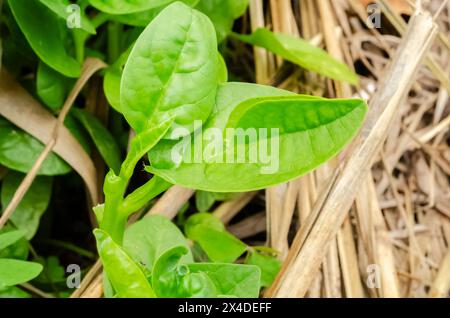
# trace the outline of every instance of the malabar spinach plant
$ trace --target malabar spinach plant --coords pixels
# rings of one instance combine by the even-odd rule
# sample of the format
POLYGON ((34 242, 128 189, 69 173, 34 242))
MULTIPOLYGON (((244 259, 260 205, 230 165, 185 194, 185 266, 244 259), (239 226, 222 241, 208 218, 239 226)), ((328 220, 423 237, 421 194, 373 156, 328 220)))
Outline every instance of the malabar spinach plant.
MULTIPOLYGON (((116 295, 120 297, 140 297, 257 296, 261 284, 260 267, 269 256, 250 250, 245 265, 231 264, 248 250, 247 246, 225 230, 223 224, 210 214, 197 214, 188 219, 185 225, 185 235, 196 243, 212 263, 194 263, 185 239, 172 224, 161 217, 145 218, 126 229, 127 218, 152 198, 173 184, 211 192, 240 192, 260 189, 293 179, 313 169, 338 153, 356 133, 364 117, 366 107, 363 101, 355 99, 327 99, 295 94, 271 87, 244 83, 225 83, 223 79, 214 26, 206 15, 180 2, 175 2, 160 12, 143 31, 129 52, 119 59, 124 63, 121 77, 119 66, 115 71, 115 78, 120 81, 120 93, 116 92, 113 98, 116 106, 137 134, 119 171, 110 170, 104 182, 105 204, 96 208, 101 228, 95 231, 98 248, 108 279, 116 295), (277 129, 280 134, 261 137, 267 142, 277 139, 278 163, 274 173, 261 173, 262 162, 224 162, 220 160, 229 153, 240 150, 247 154, 258 147, 258 143, 247 139, 230 146, 227 140, 219 140, 225 149, 197 162, 183 161, 198 145, 195 140, 201 139, 200 150, 206 152, 210 144, 195 125, 196 121, 205 122, 203 129, 213 128, 223 131, 230 129, 277 129), (148 153, 150 162, 146 169, 154 175, 150 181, 125 197, 128 182, 139 159, 148 153), (173 160, 174 149, 178 147, 178 160, 173 160), (129 279, 123 280, 127 272, 129 279)), ((268 286, 279 263, 273 262, 264 272, 263 284, 268 286)), ((335 67, 331 73, 345 78, 346 74, 335 67)))
MULTIPOLYGON (((248 246, 226 230, 223 224, 208 211, 216 201, 229 200, 239 192, 261 189, 290 180, 310 171, 337 154, 355 135, 363 119, 366 107, 363 101, 355 99, 327 99, 296 94, 272 87, 247 83, 228 82, 228 72, 222 53, 228 37, 253 45, 262 47, 301 67, 334 79, 356 84, 357 78, 353 72, 321 50, 300 39, 262 29, 248 35, 232 33, 233 21, 243 15, 248 7, 249 0, 134 0, 6 0, 1 14, 3 66, 18 79, 22 69, 35 70, 34 81, 22 81, 23 85, 53 113, 58 113, 81 70, 81 66, 86 56, 94 56, 111 63, 104 75, 103 88, 109 104, 123 116, 136 133, 123 162, 120 155, 127 142, 120 117, 113 113, 111 129, 107 130, 97 118, 85 110, 75 107, 66 119, 65 125, 89 153, 94 146, 110 169, 104 181, 105 203, 94 208, 100 226, 95 232, 99 254, 105 269, 105 295, 109 297, 258 297, 260 288, 271 284, 280 266, 271 248, 248 246), (183 225, 184 234, 172 222, 161 216, 146 217, 126 228, 128 217, 174 184, 196 189, 197 214, 190 216, 183 225), (246 156, 259 150, 259 143, 246 139, 231 144, 225 134, 216 136, 213 144, 224 146, 221 151, 211 151, 211 138, 201 131, 227 131, 227 129, 256 130, 258 138, 271 146, 272 156, 256 161, 236 160, 235 153, 243 152, 246 156), (149 165, 144 169, 153 174, 151 180, 128 194, 128 184, 142 157, 149 157, 149 165), (79 27, 67 28, 71 12, 67 7, 73 4, 79 5, 79 27), (196 152, 208 155, 200 160, 186 160, 196 152), (258 132, 277 129, 277 134, 262 135, 258 132), (240 257, 244 264, 234 264, 240 257)), ((15 286, 31 280, 51 285, 62 280, 64 272, 57 258, 30 257, 29 241, 36 235, 41 217, 50 205, 54 176, 69 174, 73 168, 52 152, 44 162, 34 182, 6 226, 0 232, 0 295, 29 295, 15 286)), ((6 208, 24 175, 30 169, 44 147, 37 139, 0 117, 0 165, 10 170, 2 180, 1 205, 6 208)))

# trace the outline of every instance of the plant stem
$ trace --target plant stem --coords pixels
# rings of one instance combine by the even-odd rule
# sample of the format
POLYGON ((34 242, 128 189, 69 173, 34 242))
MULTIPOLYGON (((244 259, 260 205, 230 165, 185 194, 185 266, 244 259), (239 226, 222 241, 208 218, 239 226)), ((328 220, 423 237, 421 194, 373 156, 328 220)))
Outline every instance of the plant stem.
POLYGON ((116 22, 109 22, 108 25, 107 30, 108 42, 107 40, 108 50, 108 63, 111 64, 120 56, 120 34, 122 30, 122 25, 116 22))

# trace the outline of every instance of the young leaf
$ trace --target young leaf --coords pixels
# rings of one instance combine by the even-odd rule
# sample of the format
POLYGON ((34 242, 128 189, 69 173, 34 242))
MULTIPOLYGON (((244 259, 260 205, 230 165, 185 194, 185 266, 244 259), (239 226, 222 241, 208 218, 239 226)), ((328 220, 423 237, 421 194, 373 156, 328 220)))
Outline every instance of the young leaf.
MULTIPOLYGON (((43 144, 30 135, 16 127, 6 120, 0 117, 0 150, 0 164, 1 164, 13 170, 16 170, 25 173, 29 171, 44 148, 43 144)), ((58 175, 68 173, 72 168, 54 153, 50 153, 44 161, 38 173, 40 175, 58 175)))
POLYGON ((34 278, 39 275, 43 268, 40 264, 32 262, 4 258, 0 260, 0 288, 17 285, 18 284, 24 283, 34 278))
POLYGON ((70 86, 71 82, 70 80, 51 68, 41 61, 40 61, 38 66, 36 78, 36 89, 37 93, 40 98, 47 106, 53 110, 57 110, 62 107, 70 86))
POLYGON ((212 21, 215 27, 217 35, 218 43, 222 42, 225 38, 231 31, 233 26, 234 20, 238 18, 244 14, 249 4, 249 0, 201 0, 195 9, 197 9, 207 15, 212 21))
POLYGON ((42 61, 52 68, 68 77, 79 77, 81 70, 81 65, 72 57, 68 54, 64 45, 64 32, 68 32, 64 22, 57 17, 53 12, 39 1, 35 0, 8 0, 9 5, 18 24, 30 45, 42 61))
POLYGON ((68 10, 68 7, 73 4, 68 0, 38 0, 42 3, 64 21, 64 22, 68 20, 71 14, 75 13, 80 15, 80 27, 85 31, 91 34, 96 34, 95 28, 90 21, 84 12, 80 10, 75 12, 68 10))
MULTIPOLYGON (((165 252, 170 249, 177 246, 184 246, 188 248, 187 242, 180 230, 169 220, 163 216, 155 215, 146 217, 127 228, 124 237, 123 246, 126 252, 138 263, 146 267, 149 272, 153 271, 154 264, 159 257, 165 252)), ((191 254, 189 250, 179 261, 183 264, 193 262, 191 254)))
MULTIPOLYGON (((14 259, 27 260, 29 252, 28 245, 29 244, 25 237, 22 237, 15 242, 1 249, 0 250, 0 258, 10 258, 14 259)), ((12 225, 6 224, 0 231, 0 235, 2 235, 16 230, 12 225)))
POLYGON ((250 265, 228 264, 195 263, 187 265, 189 269, 192 273, 202 272, 208 275, 213 282, 217 289, 219 294, 233 296, 241 298, 256 298, 259 296, 261 272, 257 266, 250 265))
POLYGON ((109 280, 120 298, 154 298, 155 294, 146 277, 143 272, 139 267, 122 249, 119 245, 115 243, 105 231, 98 229, 93 231, 97 241, 97 247, 104 269, 107 274, 109 280))
MULTIPOLYGON (((50 201, 52 189, 52 178, 39 176, 36 177, 31 186, 11 216, 10 219, 16 227, 23 231, 27 239, 31 239, 35 234, 39 226, 40 219, 42 215, 46 210, 50 201)), ((11 200, 14 194, 24 177, 24 175, 16 172, 10 171, 3 180, 3 184, 1 190, 1 203, 3 207, 7 206, 11 200)))
POLYGON ((121 206, 121 210, 126 214, 129 215, 144 207, 151 200, 171 187, 173 185, 162 179, 157 176, 153 176, 151 180, 148 181, 143 185, 136 189, 124 199, 121 206))
POLYGON ((365 102, 357 99, 339 100, 332 100, 295 95, 273 88, 249 84, 230 83, 220 86, 216 100, 216 107, 206 125, 201 129, 217 128, 223 132, 222 148, 211 158, 206 151, 211 147, 212 141, 203 136, 200 153, 203 160, 192 160, 191 154, 195 154, 196 137, 179 141, 162 140, 149 154, 151 166, 146 169, 170 182, 190 188, 216 192, 241 192, 260 189, 294 179, 310 171, 336 155, 354 136, 362 123, 366 110, 365 102), (278 135, 261 136, 259 142, 248 142, 248 138, 231 146, 228 142, 225 129, 232 113, 232 129, 241 128, 242 133, 253 132, 258 136, 261 130, 266 131, 278 128, 278 135), (249 158, 239 162, 235 156, 240 153, 247 154, 256 154, 256 160, 252 162, 249 158), (260 154, 260 141, 268 144, 264 156, 260 154), (174 151, 179 157, 178 162, 174 162, 174 151), (183 143, 187 141, 187 146, 183 143))
POLYGON ((217 296, 217 291, 215 285, 208 275, 201 272, 191 273, 186 265, 180 265, 180 259, 190 251, 186 246, 175 246, 165 251, 157 260, 152 272, 152 284, 158 297, 175 297, 179 298, 192 297, 207 297, 209 298, 217 296))
POLYGON ((115 140, 108 130, 102 125, 96 117, 89 113, 81 109, 73 108, 72 112, 75 116, 82 124, 86 129, 94 142, 98 150, 102 157, 105 161, 107 165, 117 173, 119 172, 121 161, 120 149, 115 140))
POLYGON ((15 231, 11 231, 4 233, 0 234, 0 250, 1 250, 15 243, 24 236, 24 232, 23 232, 19 230, 13 230, 15 231))
POLYGON ((260 28, 250 35, 246 35, 232 34, 237 38, 242 41, 253 45, 262 47, 282 57, 287 60, 304 68, 336 80, 343 80, 355 85, 358 83, 358 76, 343 63, 334 59, 323 50, 312 45, 303 39, 289 35, 280 33, 274 33, 266 29, 260 28))
POLYGON ((227 232, 224 226, 220 220, 211 214, 207 213, 197 213, 192 216, 186 221, 185 228, 185 232, 187 237, 198 243, 213 262, 218 262, 229 263, 233 262, 246 251, 247 247, 245 244, 231 234, 227 232))
POLYGON ((154 8, 173 2, 175 0, 151 0, 153 1, 145 0, 89 0, 90 4, 99 10, 107 13, 115 15, 120 14, 125 14, 145 11, 154 8))
POLYGON ((206 120, 210 113, 213 106, 218 78, 217 50, 213 27, 208 18, 201 13, 180 2, 176 2, 164 9, 146 28, 136 42, 132 50, 124 69, 121 81, 120 98, 120 109, 132 127, 138 132, 168 117, 175 116, 175 126, 180 126, 192 131, 194 119, 206 120))
POLYGON ((269 287, 273 282, 281 267, 281 262, 274 257, 269 255, 265 255, 254 250, 250 250, 244 264, 255 265, 259 267, 261 271, 261 287, 269 287))

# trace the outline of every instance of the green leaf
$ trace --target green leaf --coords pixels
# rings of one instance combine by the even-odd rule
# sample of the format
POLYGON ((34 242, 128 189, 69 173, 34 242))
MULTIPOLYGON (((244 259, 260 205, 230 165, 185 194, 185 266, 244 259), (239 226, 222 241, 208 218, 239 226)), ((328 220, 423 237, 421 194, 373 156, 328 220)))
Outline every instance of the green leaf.
POLYGON ((90 21, 84 12, 85 11, 73 11, 68 7, 73 4, 68 0, 38 0, 42 3, 59 17, 66 22, 72 14, 80 14, 80 28, 87 32, 91 34, 96 34, 95 28, 90 21))
POLYGON ((213 215, 209 213, 198 213, 193 215, 186 221, 185 228, 186 236, 199 244, 208 256, 213 262, 218 262, 229 263, 233 262, 246 251, 247 247, 245 244, 231 234, 227 232, 221 221, 213 215))
POLYGON ((195 192, 195 199, 196 207, 199 212, 208 212, 211 207, 212 207, 216 200, 213 192, 203 191, 200 190, 195 192))
POLYGON ((122 210, 125 214, 129 215, 137 211, 142 208, 153 199, 160 194, 168 189, 173 185, 162 179, 157 176, 153 176, 151 180, 147 181, 145 184, 134 190, 131 194, 127 195, 122 204, 122 210))
POLYGON ((217 296, 216 288, 209 276, 202 272, 194 273, 190 273, 188 266, 179 264, 182 257, 190 252, 186 246, 177 246, 165 251, 156 262, 152 272, 152 284, 158 297, 168 298, 169 297, 183 298, 188 297, 205 297, 209 298, 217 296))
POLYGON ((24 232, 23 232, 19 230, 13 230, 15 231, 11 231, 1 234, 0 235, 0 250, 1 250, 15 243, 24 236, 24 232))
MULTIPOLYGON (((161 6, 144 11, 140 12, 120 15, 112 15, 110 18, 113 20, 123 24, 140 27, 145 27, 165 8, 166 4, 161 6)), ((200 0, 182 0, 182 2, 191 7, 194 7, 200 0)), ((174 3, 174 0, 169 1, 174 3)))
POLYGON ((119 57, 106 71, 103 84, 105 95, 107 99, 110 104, 116 111, 121 112, 120 101, 120 86, 123 69, 133 46, 132 44, 127 50, 122 53, 119 57))
POLYGON ((246 35, 232 34, 242 41, 253 45, 262 47, 282 57, 287 60, 304 68, 336 80, 346 81, 355 85, 358 83, 358 76, 343 63, 331 57, 328 53, 321 49, 312 45, 303 39, 286 34, 278 33, 274 33, 266 29, 262 28, 257 30, 250 35, 246 35))
POLYGON ((0 260, 0 288, 9 286, 13 286, 19 284, 24 283, 34 278, 39 275, 43 268, 40 264, 32 262, 4 258, 0 260))
POLYGON ((213 205, 216 201, 225 201, 232 200, 238 194, 234 193, 224 193, 204 191, 198 190, 195 194, 196 203, 196 207, 199 212, 208 212, 213 205))
POLYGON ((122 0, 89 0, 89 3, 96 8, 101 11, 112 14, 125 14, 144 11, 170 3, 175 0, 122 0))
POLYGON ((224 59, 221 54, 218 54, 218 79, 219 83, 226 83, 228 80, 228 72, 225 60, 224 59))
POLYGON ((80 123, 71 112, 69 112, 66 117, 64 123, 64 125, 77 140, 83 148, 87 154, 91 154, 91 143, 89 135, 80 123))
POLYGON ((260 284, 260 278, 261 274, 259 269, 257 266, 236 264, 221 264, 197 263, 188 265, 189 270, 193 273, 202 272, 208 275, 215 285, 220 295, 229 295, 241 298, 256 298, 259 296, 260 284))
POLYGON ((119 245, 115 243, 105 231, 98 229, 93 231, 97 241, 97 247, 104 269, 107 274, 109 280, 120 298, 154 298, 155 294, 146 277, 141 269, 126 253, 119 245))
MULTIPOLYGON (((153 271, 154 264, 159 257, 166 251, 177 246, 184 246, 188 248, 187 241, 179 229, 169 220, 163 216, 156 215, 145 217, 141 220, 135 223, 126 229, 124 237, 123 246, 126 252, 138 263, 146 267, 149 272, 153 271)), ((190 251, 181 258, 181 263, 188 263, 193 261, 190 251)))
MULTIPOLYGON (((28 242, 25 238, 25 237, 20 238, 20 239, 4 248, 0 249, 0 258, 11 258, 25 260, 28 258, 28 252, 29 254, 28 246, 28 242)), ((12 231, 16 231, 16 230, 12 225, 8 224, 6 224, 0 231, 1 236, 2 234, 8 233, 12 231)))
POLYGON ((81 65, 72 57, 68 53, 64 45, 65 41, 65 35, 68 31, 64 23, 49 9, 39 1, 33 0, 8 0, 9 5, 18 24, 30 45, 42 61, 52 68, 68 77, 79 77, 81 70, 81 65))
POLYGON ((166 119, 168 120, 163 120, 156 125, 149 128, 139 133, 135 136, 131 142, 127 156, 121 167, 121 174, 130 178, 138 161, 158 143, 162 137, 166 134, 173 122, 173 118, 166 119))
MULTIPOLYGON (((52 190, 52 177, 37 176, 35 179, 29 189, 16 208, 10 219, 17 228, 23 231, 27 239, 31 239, 35 234, 39 226, 40 219, 44 212, 46 211, 50 201, 52 190)), ((3 181, 1 192, 1 203, 4 208, 9 204, 15 192, 25 176, 23 174, 12 171, 9 171, 3 181)))
POLYGON ((81 123, 85 127, 95 144, 98 150, 102 157, 105 161, 107 165, 117 173, 118 173, 120 168, 121 162, 121 156, 119 147, 116 142, 114 138, 110 133, 95 116, 81 109, 73 108, 72 112, 75 116, 81 123))
POLYGON ((6 287, 0 288, 0 298, 31 298, 31 295, 28 293, 17 287, 13 286, 10 286, 6 287))
POLYGON ((138 132, 168 117, 175 117, 174 126, 187 128, 188 132, 192 131, 194 119, 206 120, 212 110, 218 79, 217 46, 213 26, 207 17, 195 10, 180 2, 175 2, 166 8, 150 23, 137 40, 126 63, 121 81, 120 98, 120 109, 132 127, 138 132))
POLYGON ((248 255, 244 263, 251 265, 255 265, 259 267, 261 271, 261 287, 267 287, 271 286, 271 285, 279 271, 281 267, 281 262, 277 258, 273 256, 260 253, 255 250, 250 250, 248 255))
POLYGON ((40 98, 49 108, 53 110, 57 110, 61 108, 69 91, 70 87, 72 81, 67 78, 51 68, 41 61, 40 61, 38 66, 37 73, 36 85, 37 93, 40 98))
POLYGON ((55 256, 51 256, 46 258, 40 257, 36 259, 44 268, 40 275, 36 278, 36 282, 43 284, 47 284, 62 283, 66 282, 65 272, 65 268, 61 265, 59 259, 55 256))
MULTIPOLYGON (((0 117, 0 164, 1 164, 13 170, 16 170, 25 173, 29 171, 44 148, 43 144, 30 135, 16 127, 6 120, 0 117)), ((50 153, 44 161, 38 173, 40 175, 58 175, 68 173, 72 168, 54 153, 50 153)))
POLYGON ((201 0, 195 9, 197 9, 207 15, 212 21, 215 27, 217 35, 218 43, 222 42, 225 38, 231 31, 233 26, 234 20, 238 18, 244 14, 249 4, 249 0, 201 0))
POLYGON ((330 100, 299 95, 265 86, 237 83, 229 83, 219 86, 215 109, 207 123, 202 129, 206 131, 210 128, 218 128, 224 140, 220 143, 223 149, 209 158, 207 150, 216 145, 214 140, 207 139, 205 133, 202 137, 199 130, 197 136, 184 138, 180 141, 163 140, 148 153, 151 165, 145 169, 175 184, 190 188, 216 192, 242 192, 260 189, 292 180, 314 169, 336 155, 355 135, 362 123, 366 110, 364 101, 356 99, 330 100), (259 155, 258 142, 236 142, 232 148, 226 137, 226 127, 231 115, 234 128, 242 128, 244 133, 251 127, 258 137, 259 129, 267 130, 278 129, 278 136, 260 136, 260 142, 268 141, 266 156, 259 155), (203 157, 197 160, 191 156, 195 153, 196 138, 203 141, 201 151, 196 150, 203 157), (241 163, 235 158, 238 153, 247 155, 256 153, 256 162, 252 162, 247 156, 241 163), (226 160, 229 153, 232 160, 226 160))

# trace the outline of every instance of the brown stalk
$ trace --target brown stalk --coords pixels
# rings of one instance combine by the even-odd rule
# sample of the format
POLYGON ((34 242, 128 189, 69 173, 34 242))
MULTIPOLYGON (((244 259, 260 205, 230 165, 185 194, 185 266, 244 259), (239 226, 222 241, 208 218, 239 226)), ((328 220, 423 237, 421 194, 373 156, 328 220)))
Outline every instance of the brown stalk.
MULTIPOLYGON (((74 162, 74 158, 67 157, 69 151, 63 149, 61 144, 57 145, 60 134, 66 134, 66 139, 68 139, 67 132, 64 127, 64 120, 79 93, 91 76, 100 69, 106 67, 104 63, 98 59, 92 58, 88 58, 83 65, 82 73, 64 104, 62 109, 57 119, 53 121, 53 125, 43 126, 44 127, 54 127, 50 135, 48 131, 34 136, 40 139, 46 139, 45 147, 30 170, 25 177, 15 192, 11 201, 5 209, 0 219, 0 229, 4 226, 28 190, 36 176, 42 164, 46 158, 54 148, 57 153, 70 164, 74 162)), ((12 122, 26 131, 30 126, 31 119, 24 114, 28 113, 32 115, 40 121, 50 121, 49 116, 36 102, 30 102, 30 97, 18 87, 5 71, 2 71, 2 83, 5 85, 0 88, 0 104, 3 105, 0 111, 0 114, 8 119, 12 122), (13 100, 17 100, 17 96, 23 97, 16 105, 13 100), (18 91, 19 95, 15 95, 18 91)), ((90 193, 92 202, 96 204, 98 200, 98 195, 96 185, 95 169, 92 164, 89 170, 79 168, 78 172, 81 174, 85 181, 90 193)), ((77 164, 76 167, 80 167, 79 159, 80 155, 75 158, 77 164)), ((85 157, 85 152, 78 149, 81 157, 85 157)), ((88 165, 92 162, 89 158, 84 164, 88 165)), ((41 131, 42 127, 35 127, 35 129, 41 131)), ((72 138, 71 143, 77 145, 72 138)))

